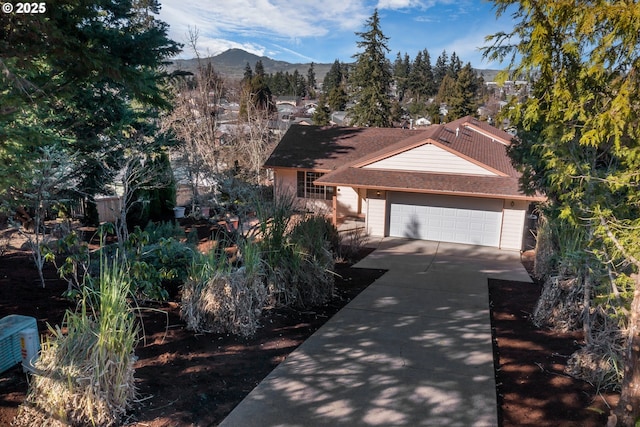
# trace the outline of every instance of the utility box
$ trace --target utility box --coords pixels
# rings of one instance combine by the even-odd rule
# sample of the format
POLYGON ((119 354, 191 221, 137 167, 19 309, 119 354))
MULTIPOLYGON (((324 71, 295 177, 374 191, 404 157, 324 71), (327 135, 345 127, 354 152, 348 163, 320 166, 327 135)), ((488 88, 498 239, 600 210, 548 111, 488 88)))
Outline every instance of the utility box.
POLYGON ((39 354, 40 346, 40 341, 38 332, 36 328, 28 328, 20 331, 21 352, 23 369, 24 372, 33 372, 33 364, 36 360, 39 354))
MULTIPOLYGON (((37 323, 35 318, 21 315, 10 315, 0 319, 0 373, 4 372, 19 363, 23 361, 22 353, 21 332, 30 329, 35 329, 37 337, 37 323)), ((39 338, 37 344, 39 348, 39 338)))

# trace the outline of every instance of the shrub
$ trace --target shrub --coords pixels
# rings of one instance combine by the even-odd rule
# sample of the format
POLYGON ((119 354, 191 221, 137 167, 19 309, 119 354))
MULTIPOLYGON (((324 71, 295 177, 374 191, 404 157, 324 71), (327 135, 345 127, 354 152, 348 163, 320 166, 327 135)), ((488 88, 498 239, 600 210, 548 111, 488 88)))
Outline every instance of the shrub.
POLYGON ((183 228, 179 224, 170 221, 164 222, 154 222, 150 221, 143 230, 148 234, 148 243, 158 243, 162 238, 166 239, 173 238, 178 240, 182 240, 186 238, 186 234, 183 228))
MULTIPOLYGON (((139 227, 131 234, 125 245, 125 255, 133 288, 133 292, 138 298, 161 300, 168 298, 167 286, 178 285, 185 281, 195 252, 192 247, 173 237, 163 237, 167 235, 181 235, 174 227, 164 226, 154 226, 148 231, 142 231, 139 227)), ((111 250, 115 249, 115 245, 111 250)))
MULTIPOLYGON (((263 241, 267 272, 267 284, 271 301, 275 306, 286 306, 305 307, 319 305, 325 303, 333 296, 335 279, 332 272, 335 264, 331 246, 338 248, 339 238, 336 228, 326 218, 318 216, 309 216, 295 225, 287 236, 277 239, 282 242, 278 247, 268 237, 263 241)), ((278 229, 284 229, 281 225, 278 229)))
POLYGON ((145 171, 152 171, 153 175, 151 178, 146 174, 139 174, 142 182, 131 182, 131 186, 134 190, 131 198, 131 204, 125 207, 127 211, 126 220, 129 230, 133 230, 137 226, 144 226, 150 221, 167 221, 174 217, 173 208, 175 207, 177 190, 176 182, 172 172, 170 161, 166 153, 162 152, 155 158, 151 159, 145 166, 145 171))
POLYGON ((336 258, 345 261, 353 261, 361 258, 361 252, 367 244, 368 238, 364 227, 361 227, 341 233, 339 237, 340 237, 339 249, 336 258))
POLYGON ((327 217, 320 215, 308 215, 301 221, 296 224, 291 231, 290 236, 291 241, 303 248, 313 256, 318 255, 326 248, 334 254, 338 253, 341 240, 337 229, 327 217))
POLYGON ((554 267, 553 259, 557 251, 553 242, 553 232, 552 227, 547 217, 541 214, 536 236, 536 248, 534 262, 534 269, 533 273, 536 278, 543 279, 552 274, 554 267))
POLYGON ((106 265, 104 258, 99 278, 99 290, 95 292, 84 286, 78 309, 74 312, 67 312, 64 323, 66 333, 61 327, 50 328, 53 336, 44 343, 40 356, 35 365, 35 373, 29 387, 26 404, 22 406, 14 422, 17 426, 48 425, 52 417, 70 425, 115 426, 135 398, 134 371, 134 349, 137 342, 138 332, 134 316, 127 300, 130 286, 125 270, 118 264, 106 265))
POLYGON ((539 298, 534 309, 532 320, 535 325, 539 327, 548 327, 560 332, 565 332, 577 330, 582 326, 582 319, 584 308, 584 287, 582 284, 582 278, 574 277, 565 278, 557 276, 549 276, 545 281, 539 298))
MULTIPOLYGON (((225 256, 221 256, 214 251, 209 254, 197 256, 192 265, 189 276, 183 287, 182 293, 181 316, 186 322, 188 328, 196 332, 225 332, 245 337, 253 335, 259 326, 259 320, 266 301, 267 294, 261 273, 260 261, 255 252, 245 259, 245 265, 239 268, 230 266, 225 256)), ((255 249, 245 249, 246 253, 255 249)))
POLYGON ((309 216, 294 226, 290 235, 290 240, 301 257, 301 263, 295 263, 300 269, 297 273, 297 283, 299 298, 297 305, 304 307, 324 304, 333 297, 335 280, 333 271, 335 267, 334 254, 338 251, 340 240, 338 231, 328 218, 321 216, 309 216))

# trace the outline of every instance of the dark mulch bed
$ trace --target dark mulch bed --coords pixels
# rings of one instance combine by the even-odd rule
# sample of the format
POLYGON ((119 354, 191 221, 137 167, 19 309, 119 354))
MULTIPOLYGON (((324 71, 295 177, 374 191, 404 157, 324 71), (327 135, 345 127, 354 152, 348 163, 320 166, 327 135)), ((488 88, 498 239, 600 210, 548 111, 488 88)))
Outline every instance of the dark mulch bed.
MULTIPOLYGON (((307 338, 360 292, 384 273, 384 270, 356 269, 345 263, 336 265, 336 296, 328 305, 304 310, 282 309, 268 310, 261 321, 262 326, 253 338, 244 339, 224 334, 194 335, 179 318, 179 305, 175 300, 142 308, 141 316, 145 337, 137 349, 136 375, 139 398, 126 423, 135 426, 206 426, 218 424, 257 384, 307 338)), ((62 322, 65 309, 74 307, 72 303, 60 296, 66 289, 66 284, 57 279, 55 271, 46 268, 47 285, 44 289, 39 285, 37 273, 27 253, 14 253, 0 257, 0 318, 10 314, 19 314, 36 317, 40 333, 47 330, 47 324, 56 325, 62 322)), ((26 376, 18 366, 0 375, 0 426, 9 425, 25 395, 27 388, 26 376)), ((372 250, 364 250, 362 257, 372 250)))
MULTIPOLYGON (((582 332, 562 333, 537 328, 530 320, 542 288, 541 283, 528 283, 494 280, 489 280, 489 286, 494 344, 494 356, 500 425, 505 427, 528 426, 576 426, 585 427, 606 425, 609 408, 617 404, 617 394, 608 392, 599 393, 591 384, 568 376, 564 373, 568 357, 583 344, 582 332)), ((525 268, 532 266, 524 262, 525 268)))
MULTIPOLYGON (((383 273, 379 270, 352 269, 347 265, 338 265, 338 271, 342 277, 336 284, 338 295, 329 305, 304 311, 286 310, 271 310, 262 320, 262 327, 253 339, 244 339, 218 334, 196 335, 186 329, 179 317, 179 308, 177 302, 168 302, 151 307, 162 311, 145 310, 141 315, 144 321, 145 339, 135 352, 139 358, 136 373, 140 398, 128 420, 129 425, 158 427, 169 426, 216 425, 282 360, 351 299, 383 273)), ((608 410, 603 400, 590 385, 566 376, 563 372, 567 358, 576 348, 581 339, 580 334, 560 334, 536 329, 528 320, 540 291, 540 285, 492 280, 489 284, 496 349, 499 414, 502 426, 599 426, 605 423, 608 410)), ((15 313, 37 317, 41 333, 46 331, 46 323, 60 324, 65 309, 73 305, 60 296, 67 286, 57 279, 54 271, 47 269, 47 287, 42 289, 37 282, 37 273, 26 253, 14 253, 0 257, 0 317, 15 313)), ((25 395, 27 383, 21 368, 16 367, 0 375, 0 426, 9 425, 25 395)), ((610 402, 615 402, 615 395, 606 395, 610 402)))

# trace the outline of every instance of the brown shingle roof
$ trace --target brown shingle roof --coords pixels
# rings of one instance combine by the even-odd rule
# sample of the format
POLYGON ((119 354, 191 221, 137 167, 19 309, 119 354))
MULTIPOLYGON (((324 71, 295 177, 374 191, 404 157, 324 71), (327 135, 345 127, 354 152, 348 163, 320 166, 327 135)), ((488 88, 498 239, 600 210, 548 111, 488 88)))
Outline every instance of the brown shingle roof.
POLYGON ((266 167, 304 169, 328 172, 315 183, 320 185, 349 186, 396 190, 466 195, 540 199, 540 197, 525 197, 519 190, 518 182, 519 174, 512 165, 506 150, 511 141, 512 135, 470 117, 466 117, 444 125, 433 126, 422 130, 412 130, 393 128, 359 128, 339 127, 291 126, 265 164, 266 167), (363 166, 427 143, 434 144, 496 172, 502 176, 487 176, 382 170, 370 169, 363 166))
POLYGON ((292 125, 283 137, 266 162, 265 167, 279 167, 309 169, 321 171, 329 171, 362 158, 367 155, 411 136, 425 131, 391 128, 324 127, 292 125))
POLYGON ((539 197, 527 197, 520 191, 518 177, 480 176, 433 173, 421 173, 397 171, 388 171, 376 169, 364 169, 347 167, 323 176, 314 182, 319 185, 344 186, 362 187, 385 190, 434 193, 466 196, 485 197, 507 197, 517 199, 542 199, 539 197))

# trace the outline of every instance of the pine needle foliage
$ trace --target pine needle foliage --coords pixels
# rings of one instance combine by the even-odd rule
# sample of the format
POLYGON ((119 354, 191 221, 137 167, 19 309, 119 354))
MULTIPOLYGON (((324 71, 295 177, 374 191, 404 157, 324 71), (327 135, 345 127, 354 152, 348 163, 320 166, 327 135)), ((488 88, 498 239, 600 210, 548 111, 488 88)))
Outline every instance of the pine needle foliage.
POLYGON ((361 38, 356 44, 362 51, 354 55, 356 63, 350 77, 350 83, 353 89, 356 103, 349 111, 352 125, 361 126, 384 127, 391 127, 391 101, 389 95, 392 80, 391 65, 386 57, 389 50, 387 44, 389 39, 382 33, 377 8, 366 23, 367 31, 355 33, 361 38))

